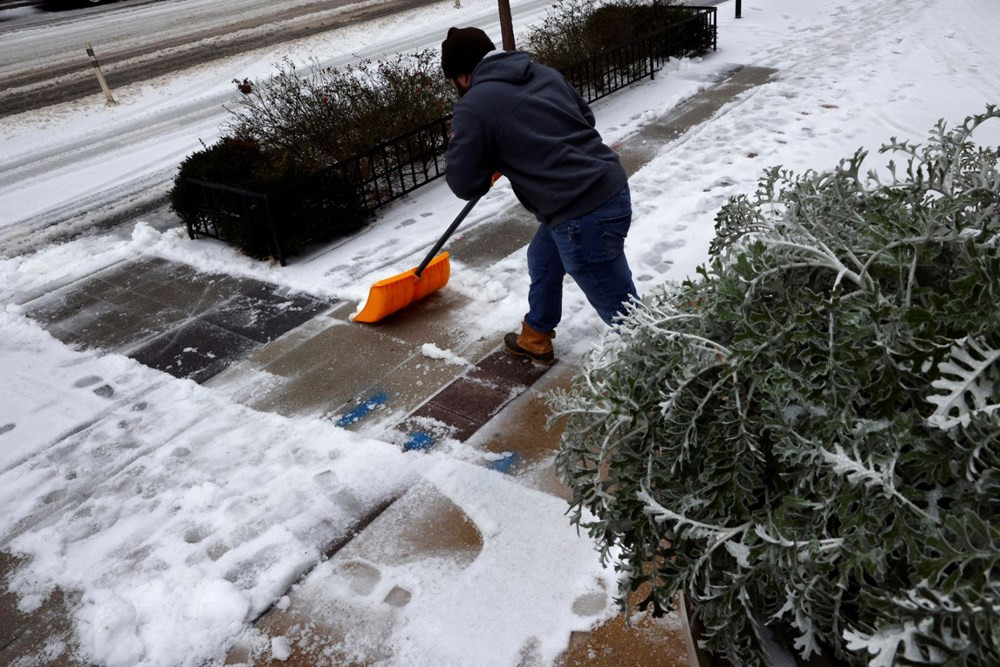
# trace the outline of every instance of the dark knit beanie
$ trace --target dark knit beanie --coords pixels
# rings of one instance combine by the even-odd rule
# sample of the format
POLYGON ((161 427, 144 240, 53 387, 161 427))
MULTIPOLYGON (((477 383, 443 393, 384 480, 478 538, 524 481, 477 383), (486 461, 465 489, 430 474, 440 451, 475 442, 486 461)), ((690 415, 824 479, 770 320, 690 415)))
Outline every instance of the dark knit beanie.
POLYGON ((441 53, 441 65, 446 78, 453 79, 462 74, 470 74, 486 53, 497 48, 483 30, 474 27, 462 28, 451 27, 448 32, 446 39, 442 42, 441 53))

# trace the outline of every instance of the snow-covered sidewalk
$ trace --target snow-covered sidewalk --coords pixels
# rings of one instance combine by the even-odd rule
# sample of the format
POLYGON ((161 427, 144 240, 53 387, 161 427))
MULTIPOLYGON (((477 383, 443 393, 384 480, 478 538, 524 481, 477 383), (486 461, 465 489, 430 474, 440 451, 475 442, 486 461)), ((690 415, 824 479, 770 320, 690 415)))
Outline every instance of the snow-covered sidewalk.
MULTIPOLYGON (((0 390, 0 548, 27 558, 8 582, 24 613, 34 610, 54 588, 77 593, 73 614, 76 648, 96 664, 167 665, 222 661, 231 643, 251 632, 247 622, 278 602, 289 584, 320 560, 322 549, 375 507, 410 488, 431 488, 465 513, 483 540, 477 561, 428 564, 420 581, 393 578, 397 571, 363 562, 340 584, 361 586, 380 605, 399 587, 411 594, 408 603, 383 614, 388 664, 470 664, 462 656, 481 656, 475 625, 435 638, 447 618, 505 629, 485 664, 517 665, 529 643, 542 663, 552 660, 571 632, 612 616, 613 577, 567 523, 560 500, 469 462, 468 445, 410 453, 367 433, 351 433, 318 416, 290 417, 247 408, 222 386, 208 387, 166 376, 124 356, 69 348, 25 316, 25 301, 120 261, 154 255, 233 275, 250 276, 320 297, 356 301, 376 278, 410 267, 456 205, 443 186, 433 185, 386 211, 369 233, 278 268, 252 262, 211 241, 189 242, 178 228, 160 232, 140 222, 131 237, 86 239, 0 262, 0 363, 5 370, 0 390)), ((719 8, 719 51, 700 60, 671 63, 668 71, 594 106, 607 141, 622 142, 740 64, 777 68, 775 80, 746 94, 654 155, 631 179, 636 219, 626 247, 641 290, 689 275, 705 257, 717 209, 732 195, 753 191, 762 168, 778 164, 796 170, 827 168, 862 145, 873 150, 891 136, 920 142, 939 117, 955 124, 995 100, 1000 87, 994 26, 1000 24, 1000 6, 985 0, 909 0, 756 0, 744 4, 744 19, 733 21, 727 3, 719 8)), ((520 319, 527 282, 520 253, 512 253, 485 272, 457 268, 448 288, 463 300, 453 324, 469 340, 494 341, 520 319)), ((558 351, 570 360, 593 344, 602 329, 576 289, 568 285, 558 351)), ((467 233, 489 226, 514 204, 509 188, 501 187, 471 216, 467 233)), ((17 123, 4 127, 4 144, 25 150, 37 132, 17 123)), ((35 663, 63 655, 71 648, 56 638, 35 663)), ((344 637, 345 651, 364 646, 368 637, 344 637)), ((996 145, 1000 128, 991 131, 978 140, 996 145)), ((280 656, 287 647, 280 641, 270 647, 280 656)), ((47 185, 58 189, 58 172, 47 185)))

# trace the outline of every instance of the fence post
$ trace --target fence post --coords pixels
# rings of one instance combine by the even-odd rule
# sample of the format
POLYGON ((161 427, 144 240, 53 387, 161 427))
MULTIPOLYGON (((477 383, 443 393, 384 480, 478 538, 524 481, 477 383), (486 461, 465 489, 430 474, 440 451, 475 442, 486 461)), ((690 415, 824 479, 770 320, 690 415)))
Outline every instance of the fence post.
POLYGON ((277 232, 277 226, 272 211, 270 194, 265 194, 264 197, 265 212, 273 246, 275 253, 275 257, 282 267, 286 266, 286 260, 279 236, 277 232))
POLYGON ((742 0, 736 0, 735 18, 738 19, 742 18, 742 0))
POLYGON ((113 97, 110 89, 106 81, 92 47, 89 41, 86 45, 86 51, 90 59, 91 63, 102 89, 105 94, 108 105, 116 105, 117 103, 113 97))
POLYGON ((651 80, 655 80, 655 71, 656 67, 654 46, 652 37, 649 37, 647 41, 649 52, 650 72, 650 76, 651 80))

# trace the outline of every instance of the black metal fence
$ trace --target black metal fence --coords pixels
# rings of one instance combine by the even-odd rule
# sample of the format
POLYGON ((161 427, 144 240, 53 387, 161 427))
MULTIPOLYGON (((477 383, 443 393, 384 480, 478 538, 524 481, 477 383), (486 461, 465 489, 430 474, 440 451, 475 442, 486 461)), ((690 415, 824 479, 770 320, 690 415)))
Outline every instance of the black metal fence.
POLYGON ((448 146, 451 118, 450 114, 407 134, 389 139, 381 144, 341 162, 333 167, 357 187, 363 209, 373 211, 439 177, 444 175, 444 154, 448 146))
MULTIPOLYGON (((445 167, 443 157, 448 145, 451 115, 436 120, 407 134, 391 138, 376 146, 307 177, 268 193, 261 193, 189 178, 187 183, 197 192, 195 214, 185 216, 189 237, 205 236, 233 242, 225 229, 233 229, 233 222, 256 226, 273 257, 285 266, 287 249, 283 241, 293 232, 298 243, 320 239, 341 216, 370 216, 375 210, 444 175, 445 167), (345 185, 354 192, 345 192, 345 185)), ((598 54, 589 60, 563 69, 562 73, 589 103, 656 73, 671 57, 680 57, 717 48, 716 7, 691 7, 692 16, 657 32, 598 54)))
POLYGON ((394 137, 323 170, 266 193, 257 192, 191 178, 186 181, 194 193, 195 214, 186 216, 187 233, 191 239, 203 236, 231 242, 234 222, 266 229, 260 241, 267 244, 268 252, 284 266, 287 254, 284 240, 293 235, 299 245, 320 239, 347 218, 369 217, 377 209, 428 183, 444 174, 444 154, 448 144, 451 116, 447 115, 402 136, 394 137), (350 192, 345 191, 345 184, 349 184, 350 192))
POLYGON ((637 39, 616 48, 608 49, 586 61, 566 67, 561 72, 589 103, 597 100, 647 77, 654 77, 657 70, 672 57, 681 57, 717 48, 717 12, 715 7, 685 7, 693 12, 690 17, 674 23, 664 29, 637 39))

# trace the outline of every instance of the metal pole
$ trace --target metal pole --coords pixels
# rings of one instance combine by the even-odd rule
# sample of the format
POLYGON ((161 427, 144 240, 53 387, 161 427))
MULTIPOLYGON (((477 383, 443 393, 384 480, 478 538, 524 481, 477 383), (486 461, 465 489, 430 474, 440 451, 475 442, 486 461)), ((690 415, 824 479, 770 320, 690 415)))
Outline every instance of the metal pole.
POLYGON ((735 18, 738 19, 742 18, 742 0, 736 0, 735 18))
POLYGON ((502 37, 502 46, 505 51, 511 51, 515 50, 515 42, 510 4, 509 0, 498 0, 500 21, 502 37))
POLYGON ((90 43, 86 43, 86 50, 99 82, 105 94, 108 105, 116 105, 117 103, 114 99, 97 60, 96 56, 90 43))

